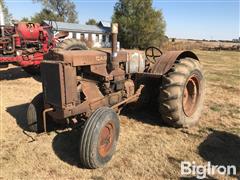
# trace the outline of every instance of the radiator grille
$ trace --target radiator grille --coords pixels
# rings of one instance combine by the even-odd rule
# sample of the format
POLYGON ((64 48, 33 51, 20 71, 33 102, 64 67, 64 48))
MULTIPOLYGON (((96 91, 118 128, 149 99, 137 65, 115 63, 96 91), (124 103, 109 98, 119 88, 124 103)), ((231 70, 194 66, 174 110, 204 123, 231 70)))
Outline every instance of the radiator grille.
POLYGON ((41 75, 43 87, 44 99, 45 103, 47 103, 53 105, 57 107, 63 107, 65 101, 64 98, 65 98, 64 89, 63 69, 63 64, 55 61, 43 61, 41 64, 41 75))

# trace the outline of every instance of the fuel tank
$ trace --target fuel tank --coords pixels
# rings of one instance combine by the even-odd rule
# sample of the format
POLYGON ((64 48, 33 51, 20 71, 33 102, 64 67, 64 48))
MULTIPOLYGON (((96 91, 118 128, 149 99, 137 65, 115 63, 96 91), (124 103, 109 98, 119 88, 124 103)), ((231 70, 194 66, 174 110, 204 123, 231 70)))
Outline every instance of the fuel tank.
POLYGON ((21 22, 14 26, 16 26, 16 31, 19 35, 21 39, 29 41, 35 41, 39 39, 40 31, 43 31, 42 26, 41 28, 40 24, 36 23, 31 23, 21 22))
POLYGON ((143 52, 134 50, 127 50, 128 56, 126 64, 126 73, 140 73, 144 71, 145 69, 145 57, 143 52))

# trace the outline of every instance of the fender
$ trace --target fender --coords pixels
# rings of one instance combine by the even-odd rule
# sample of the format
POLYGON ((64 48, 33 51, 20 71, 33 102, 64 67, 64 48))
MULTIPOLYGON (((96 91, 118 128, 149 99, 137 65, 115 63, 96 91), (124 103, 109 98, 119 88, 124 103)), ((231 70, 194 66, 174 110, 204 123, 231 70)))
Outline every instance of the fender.
POLYGON ((151 73, 156 73, 162 75, 168 72, 175 62, 177 60, 189 57, 199 61, 199 58, 193 52, 189 51, 169 51, 167 52, 162 54, 156 62, 151 71, 151 73))

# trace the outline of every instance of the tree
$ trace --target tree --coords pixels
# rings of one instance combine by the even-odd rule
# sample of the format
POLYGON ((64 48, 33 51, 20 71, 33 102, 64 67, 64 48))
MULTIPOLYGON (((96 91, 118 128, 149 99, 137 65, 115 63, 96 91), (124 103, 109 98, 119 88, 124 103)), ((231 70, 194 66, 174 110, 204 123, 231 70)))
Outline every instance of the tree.
POLYGON ((160 46, 164 38, 165 28, 165 21, 162 14, 161 10, 155 10, 152 6, 152 0, 119 0, 115 5, 114 10, 114 14, 111 20, 119 24, 119 38, 122 47, 127 48, 135 48, 144 49, 149 46, 160 46))
POLYGON ((33 17, 32 16, 30 21, 33 22, 40 23, 44 20, 60 21, 61 21, 61 18, 55 14, 51 11, 47 9, 46 10, 45 8, 40 11, 42 12, 36 13, 33 17))
POLYGON ((0 0, 0 4, 2 7, 2 9, 3 11, 5 24, 11 24, 12 17, 11 13, 9 13, 8 9, 5 4, 4 0, 0 0))
MULTIPOLYGON (((45 10, 49 11, 51 16, 50 17, 56 16, 56 19, 59 21, 67 22, 72 23, 77 23, 78 21, 77 15, 78 15, 76 11, 76 7, 74 3, 72 1, 68 0, 32 0, 35 2, 39 2, 43 5, 45 10)), ((40 11, 39 16, 42 15, 40 11)), ((45 11, 44 13, 44 15, 46 15, 45 11)))
POLYGON ((92 18, 90 19, 84 24, 89 25, 96 25, 97 23, 95 19, 92 18))
POLYGON ((23 22, 27 22, 31 21, 31 19, 30 21, 28 17, 24 17, 19 21, 23 22))

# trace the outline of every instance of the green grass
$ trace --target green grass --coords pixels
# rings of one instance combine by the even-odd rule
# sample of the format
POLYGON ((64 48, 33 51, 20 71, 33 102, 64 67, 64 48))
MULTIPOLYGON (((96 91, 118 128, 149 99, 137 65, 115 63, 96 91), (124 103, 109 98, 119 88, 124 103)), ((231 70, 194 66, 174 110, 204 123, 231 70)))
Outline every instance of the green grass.
POLYGON ((219 83, 223 85, 229 85, 233 87, 239 88, 240 82, 240 52, 222 51, 216 51, 212 52, 206 51, 196 51, 195 53, 197 54, 200 59, 200 61, 203 65, 205 72, 206 78, 208 82, 212 82, 219 83))

